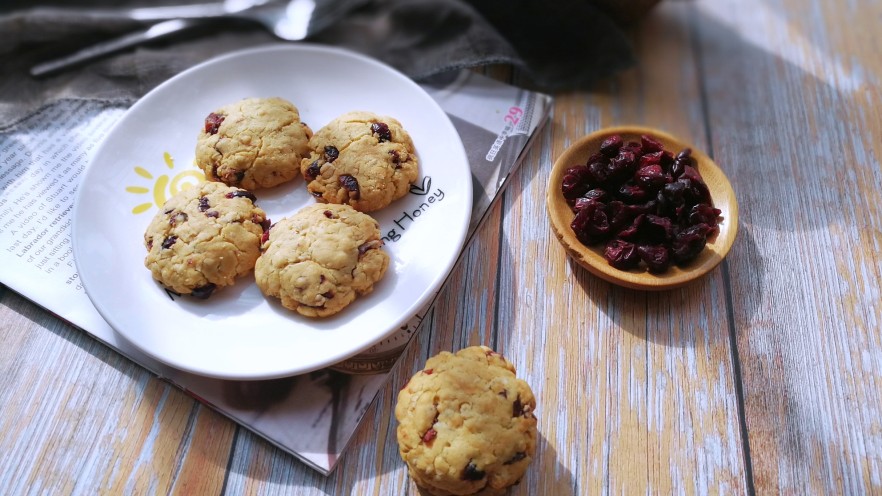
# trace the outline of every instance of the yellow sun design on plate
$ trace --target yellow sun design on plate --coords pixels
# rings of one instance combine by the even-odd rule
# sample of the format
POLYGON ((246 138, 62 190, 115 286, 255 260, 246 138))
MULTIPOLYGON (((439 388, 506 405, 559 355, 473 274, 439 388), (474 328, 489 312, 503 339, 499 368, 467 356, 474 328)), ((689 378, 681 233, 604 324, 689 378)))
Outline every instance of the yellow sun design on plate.
MULTIPOLYGON (((152 201, 138 204, 132 210, 132 214, 139 214, 150 210, 154 205, 158 208, 162 206, 168 198, 205 180, 204 175, 201 171, 191 169, 179 173, 170 178, 168 174, 162 174, 155 178, 152 188, 152 201)), ((138 195, 151 194, 151 188, 143 186, 126 186, 125 190, 130 193, 138 195)), ((154 175, 146 169, 140 166, 134 166, 134 173, 150 181, 154 181, 154 175)), ((163 160, 168 169, 174 170, 174 160, 168 152, 163 152, 163 160)))

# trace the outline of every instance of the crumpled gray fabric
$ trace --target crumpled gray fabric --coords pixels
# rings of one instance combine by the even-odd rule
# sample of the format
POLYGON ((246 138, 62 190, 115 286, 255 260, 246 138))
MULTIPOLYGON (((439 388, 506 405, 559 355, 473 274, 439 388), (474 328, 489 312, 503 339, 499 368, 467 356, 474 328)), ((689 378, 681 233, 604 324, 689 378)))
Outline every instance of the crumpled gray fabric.
MULTIPOLYGON (((455 69, 503 63, 517 67, 525 85, 542 92, 583 87, 633 63, 632 49, 619 27, 587 0, 525 1, 482 0, 318 0, 305 41, 345 47, 381 60, 417 80, 455 69)), ((82 98, 131 103, 165 80, 200 62, 230 51, 280 41, 257 25, 243 22, 221 21, 201 25, 171 39, 141 46, 47 78, 35 79, 27 72, 35 64, 137 29, 143 29, 144 25, 117 15, 94 16, 48 13, 26 0, 7 0, 0 9, 0 128, 7 127, 41 107, 61 98, 82 98)), ((76 6, 121 7, 181 3, 170 1, 129 0, 111 4, 109 0, 77 0, 76 6)), ((56 2, 58 6, 71 7, 71 2, 56 2)))

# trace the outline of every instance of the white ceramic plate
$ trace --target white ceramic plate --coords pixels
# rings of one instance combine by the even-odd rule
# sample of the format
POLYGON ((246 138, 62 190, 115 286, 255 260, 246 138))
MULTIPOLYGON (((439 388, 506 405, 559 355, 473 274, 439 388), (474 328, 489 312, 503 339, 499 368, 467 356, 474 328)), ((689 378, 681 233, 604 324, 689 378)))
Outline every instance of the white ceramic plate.
MULTIPOLYGON (((73 249, 82 283, 99 312, 115 330, 149 355, 176 368, 198 374, 227 379, 265 379, 305 373, 344 360, 392 334, 433 297, 451 269, 463 245, 471 213, 472 179, 464 147, 452 123, 432 98, 408 78, 382 63, 344 50, 308 44, 270 46, 233 53, 196 66, 162 84, 137 102, 109 133, 97 151, 78 188, 73 225, 73 249), (202 178, 193 162, 196 138, 206 116, 221 106, 248 97, 285 97, 299 108, 302 120, 316 130, 347 110, 367 110, 397 118, 412 136, 420 163, 420 178, 410 194, 372 215, 379 221, 391 259, 390 268, 371 294, 359 298, 336 316, 322 320, 306 319, 260 293, 251 274, 204 300, 167 294, 144 266, 143 232, 166 198, 202 178)), ((268 190, 255 190, 259 204, 274 222, 315 201, 307 192, 301 176, 291 183, 268 190)))

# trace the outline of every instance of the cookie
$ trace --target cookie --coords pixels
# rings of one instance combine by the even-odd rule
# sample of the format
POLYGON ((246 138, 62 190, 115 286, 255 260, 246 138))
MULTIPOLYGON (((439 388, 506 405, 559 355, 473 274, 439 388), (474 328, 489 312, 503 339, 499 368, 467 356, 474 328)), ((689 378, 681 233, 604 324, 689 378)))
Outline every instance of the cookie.
POLYGON ((143 239, 148 252, 144 263, 155 279, 168 288, 180 294, 189 294, 201 298, 208 298, 216 288, 232 285, 237 277, 244 275, 252 270, 259 255, 261 238, 269 224, 264 211, 255 205, 255 197, 251 192, 214 182, 204 182, 180 192, 167 200, 148 226, 143 239))
POLYGON ((464 495, 497 495, 518 482, 525 472, 535 452, 537 437, 537 421, 534 415, 535 399, 528 383, 516 377, 514 366, 497 353, 484 346, 473 346, 454 353, 443 352, 427 361, 424 369, 414 375, 399 393, 395 410, 399 451, 414 482, 427 493, 437 496, 464 495))
POLYGON ((272 226, 262 246, 262 253, 256 262, 255 275, 257 285, 265 295, 280 298, 282 306, 308 317, 325 317, 335 314, 351 303, 357 296, 369 293, 385 273, 389 263, 389 257, 383 250, 378 222, 368 215, 357 211, 347 205, 313 204, 282 220, 272 226))
POLYGON ((301 159, 309 154, 309 141, 313 131, 301 121, 298 109, 291 103, 281 98, 249 98, 223 107, 209 114, 197 139, 195 163, 204 173, 207 179, 251 190, 272 187, 294 179, 299 173, 301 159))
POLYGON ((347 204, 362 212, 375 212, 408 193, 411 184, 418 178, 418 163, 412 139, 396 119, 367 112, 357 111, 341 115, 316 132, 309 142, 311 150, 310 156, 301 162, 301 172, 306 180, 308 190, 318 201, 336 204, 347 204))

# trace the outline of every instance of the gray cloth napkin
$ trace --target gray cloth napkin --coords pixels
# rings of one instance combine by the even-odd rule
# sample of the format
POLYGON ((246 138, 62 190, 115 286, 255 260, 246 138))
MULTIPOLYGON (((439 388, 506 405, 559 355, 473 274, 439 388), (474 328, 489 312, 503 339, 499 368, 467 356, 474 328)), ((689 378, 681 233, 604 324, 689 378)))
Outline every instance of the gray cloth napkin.
MULTIPOLYGON (((542 92, 582 87, 633 63, 631 47, 618 26, 587 0, 525 1, 482 0, 318 0, 306 41, 345 47, 382 60, 417 80, 460 68, 502 63, 515 65, 524 77, 524 84, 542 92)), ((28 0, 7 0, 0 9, 0 127, 5 128, 57 99, 80 98, 131 103, 168 78, 196 64, 226 52, 280 41, 258 26, 246 23, 222 21, 201 25, 171 39, 135 48, 44 79, 32 79, 28 71, 34 64, 145 26, 121 16, 58 15, 45 13, 28 0)), ((110 4, 109 0, 78 0, 76 6, 141 6, 149 3, 144 0, 129 0, 110 4)), ((172 0, 148 4, 173 4, 172 0)), ((70 8, 70 1, 59 4, 70 8)))

